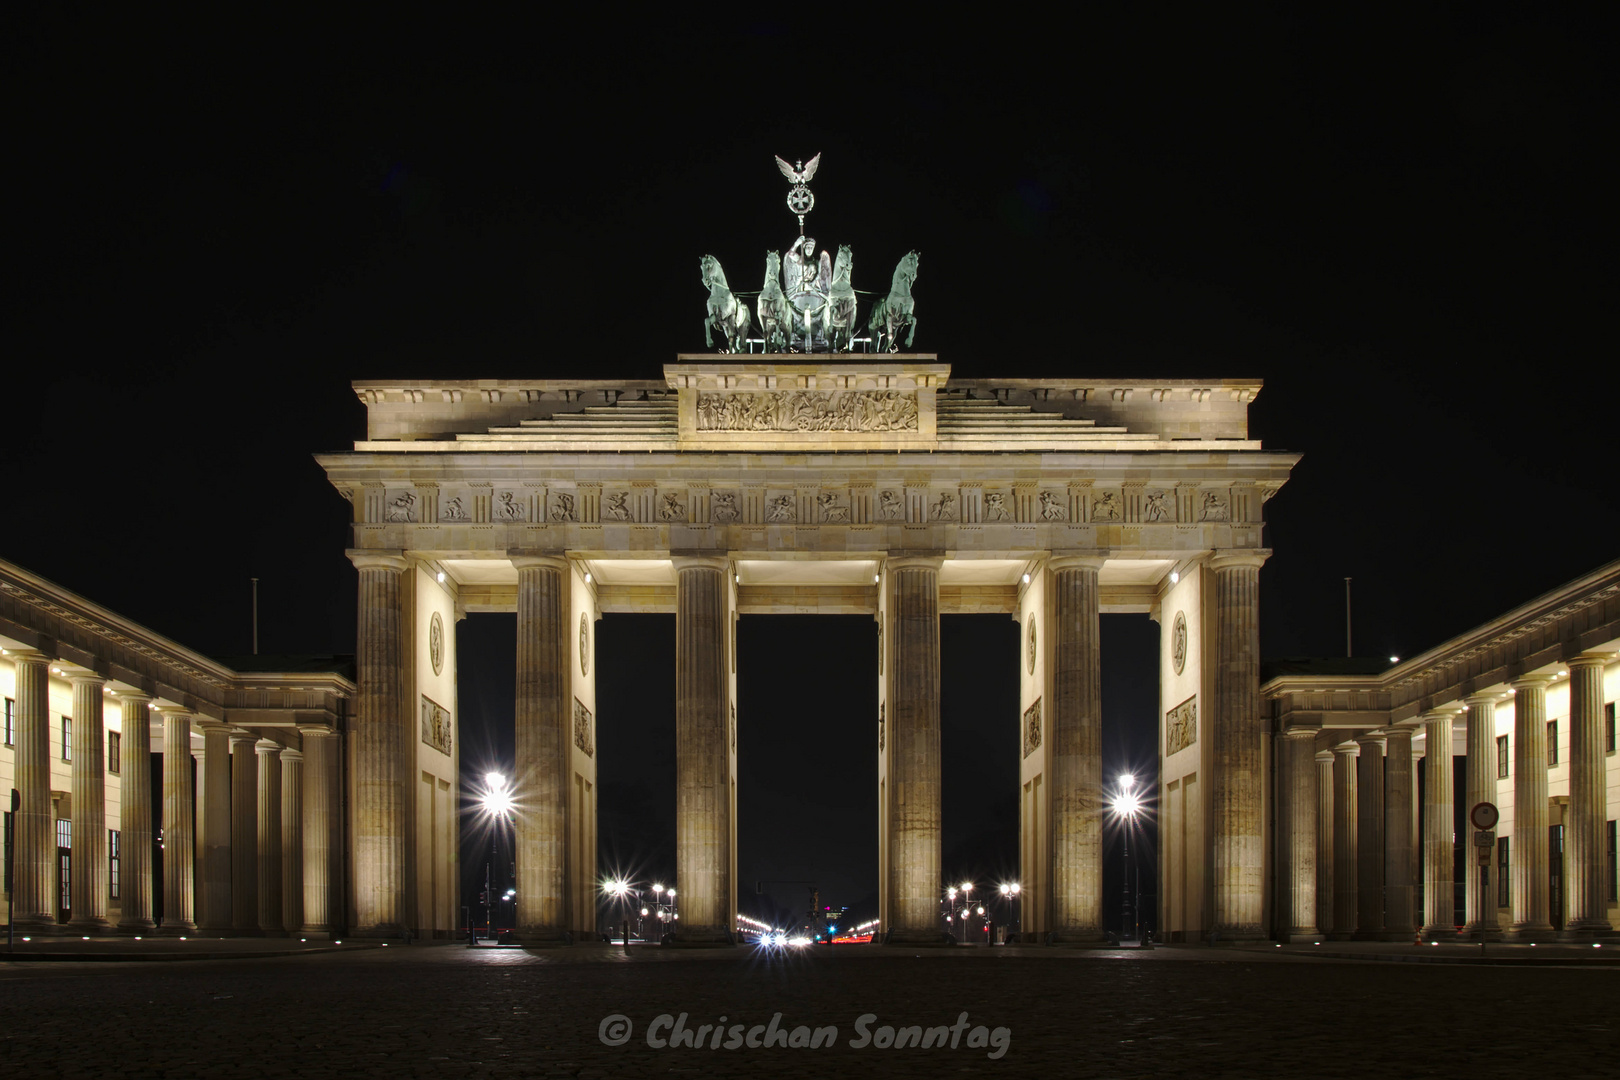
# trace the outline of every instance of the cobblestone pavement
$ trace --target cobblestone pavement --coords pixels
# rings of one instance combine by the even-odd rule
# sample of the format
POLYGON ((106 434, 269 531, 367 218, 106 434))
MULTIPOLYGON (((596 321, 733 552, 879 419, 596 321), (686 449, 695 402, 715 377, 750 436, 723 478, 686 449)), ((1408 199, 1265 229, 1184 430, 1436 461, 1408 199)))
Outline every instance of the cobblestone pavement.
POLYGON ((698 953, 588 946, 550 952, 419 946, 278 958, 162 963, 0 964, 0 1077, 417 1077, 914 1076, 1171 1077, 1598 1076, 1614 1069, 1620 970, 1608 968, 1475 966, 1325 961, 1283 953, 1186 947, 1142 952, 1072 953, 1055 950, 963 949, 916 952, 863 946, 769 954, 746 949, 698 953), (659 1015, 684 1013, 687 1027, 742 1024, 739 1049, 687 1048, 649 1048, 648 1027, 659 1015), (821 1048, 748 1048, 749 1027, 768 1025, 778 1012, 781 1028, 837 1026, 835 1045, 821 1048), (879 1048, 885 1028, 952 1026, 965 1011, 955 1048, 879 1048), (622 1045, 604 1045, 603 1021, 615 1015, 629 1018, 630 1038, 622 1045), (1007 1028, 1007 1051, 994 1060, 995 1044, 969 1047, 980 1024, 982 1041, 1007 1028), (858 1018, 868 1013, 873 1045, 853 1049, 858 1018))

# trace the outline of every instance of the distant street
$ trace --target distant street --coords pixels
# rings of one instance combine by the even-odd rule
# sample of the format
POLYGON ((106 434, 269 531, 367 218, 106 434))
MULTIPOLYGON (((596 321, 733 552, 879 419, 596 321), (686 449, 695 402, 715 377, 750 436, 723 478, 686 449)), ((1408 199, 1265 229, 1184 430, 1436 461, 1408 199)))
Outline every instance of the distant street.
POLYGON ((1613 1067, 1620 970, 1341 962, 1196 947, 1085 955, 1048 950, 950 949, 918 953, 862 945, 764 954, 748 947, 717 954, 593 945, 546 953, 436 946, 245 961, 0 965, 0 1077, 443 1077, 868 1076, 1200 1077, 1596 1076, 1613 1067), (838 1029, 830 1048, 749 1048, 746 1040, 764 1041, 776 1013, 783 1042, 795 1027, 838 1029), (886 1028, 952 1028, 957 1048, 881 1048, 886 1028), (704 1039, 703 1048, 649 1047, 646 1030, 663 1015, 652 1036, 666 1044, 680 1030, 704 1039), (710 1049, 716 1023, 738 1043, 737 1049, 710 1049), (996 1027, 1005 1053, 992 1060, 996 1027))

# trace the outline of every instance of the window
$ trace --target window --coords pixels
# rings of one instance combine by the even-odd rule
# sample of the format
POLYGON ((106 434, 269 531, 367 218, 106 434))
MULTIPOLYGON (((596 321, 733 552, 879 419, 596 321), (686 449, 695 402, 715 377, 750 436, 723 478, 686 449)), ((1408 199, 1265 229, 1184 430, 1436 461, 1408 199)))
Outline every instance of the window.
MULTIPOLYGON (((1607 702, 1604 707, 1605 725, 1605 751, 1611 753, 1616 751, 1616 702, 1607 702)), ((9 720, 10 722, 9 705, 8 701, 7 731, 10 731, 9 720)))
MULTIPOLYGON (((6 698, 4 701, 3 744, 11 747, 14 743, 14 728, 15 706, 14 699, 6 698)), ((1612 731, 1612 705, 1610 709, 1611 719, 1611 733, 1612 731)))
POLYGON ((120 774, 120 759, 121 737, 119 732, 107 732, 108 743, 107 752, 107 771, 112 774, 120 774))
POLYGON ((1555 720, 1547 722, 1547 740, 1548 766, 1555 766, 1559 764, 1558 749, 1558 724, 1555 720))
POLYGON ((61 760, 65 762, 71 762, 72 718, 65 715, 61 717, 61 760))
POLYGON ((59 910, 65 914, 71 911, 71 866, 72 824, 71 819, 57 819, 56 825, 59 871, 59 910))
POLYGON ((120 900, 120 832, 116 830, 108 830, 109 880, 110 900, 120 900))
POLYGON ((1497 844, 1497 881, 1498 907, 1510 907, 1510 839, 1506 837, 1499 837, 1497 844))
POLYGON ((1617 821, 1612 819, 1607 822, 1607 900, 1612 903, 1620 898, 1620 874, 1617 874, 1617 821))
POLYGON ((1505 734, 1496 738, 1497 778, 1502 780, 1509 777, 1509 738, 1505 734))

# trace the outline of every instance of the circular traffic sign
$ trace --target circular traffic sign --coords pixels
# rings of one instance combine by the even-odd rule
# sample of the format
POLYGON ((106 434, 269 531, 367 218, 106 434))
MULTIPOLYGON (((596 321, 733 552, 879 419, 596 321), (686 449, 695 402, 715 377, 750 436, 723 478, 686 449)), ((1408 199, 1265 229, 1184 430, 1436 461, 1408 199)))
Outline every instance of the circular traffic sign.
POLYGON ((1484 831, 1488 831, 1494 829, 1499 820, 1499 810, 1492 802, 1480 802, 1471 809, 1469 819, 1474 828, 1484 831))

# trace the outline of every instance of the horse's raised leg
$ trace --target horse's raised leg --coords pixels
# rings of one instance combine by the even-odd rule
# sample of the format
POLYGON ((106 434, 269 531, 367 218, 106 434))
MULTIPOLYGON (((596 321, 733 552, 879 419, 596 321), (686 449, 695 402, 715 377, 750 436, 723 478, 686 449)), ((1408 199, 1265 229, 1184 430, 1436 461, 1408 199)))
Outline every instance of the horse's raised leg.
POLYGON ((906 348, 911 349, 917 323, 914 317, 910 322, 906 344, 906 348))
POLYGON ((711 332, 710 321, 706 318, 703 323, 706 349, 712 350, 713 346, 711 332))

